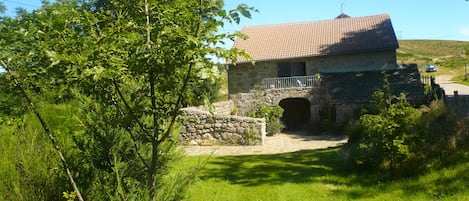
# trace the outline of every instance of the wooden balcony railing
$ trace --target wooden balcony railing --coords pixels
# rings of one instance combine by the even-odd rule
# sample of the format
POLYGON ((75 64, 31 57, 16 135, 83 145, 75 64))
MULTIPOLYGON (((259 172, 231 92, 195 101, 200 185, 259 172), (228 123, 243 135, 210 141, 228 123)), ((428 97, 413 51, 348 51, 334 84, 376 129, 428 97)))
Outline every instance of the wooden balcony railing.
POLYGON ((310 75, 312 76, 299 76, 289 77, 269 78, 264 78, 263 83, 266 89, 281 88, 305 87, 319 87, 321 81, 319 76, 315 75, 310 75))

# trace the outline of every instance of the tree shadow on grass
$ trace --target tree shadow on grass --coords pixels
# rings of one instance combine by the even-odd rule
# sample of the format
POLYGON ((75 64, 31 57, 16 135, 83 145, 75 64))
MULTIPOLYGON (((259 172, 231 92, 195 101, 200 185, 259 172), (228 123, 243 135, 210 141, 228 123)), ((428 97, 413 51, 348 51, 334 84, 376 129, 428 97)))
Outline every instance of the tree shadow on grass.
POLYGON ((439 200, 466 192, 469 187, 468 181, 469 177, 469 172, 467 168, 459 170, 452 171, 451 175, 444 175, 432 176, 432 178, 419 179, 419 177, 413 177, 399 180, 385 181, 381 183, 378 182, 373 185, 368 185, 358 182, 354 185, 359 185, 363 188, 349 188, 333 190, 334 194, 340 194, 344 195, 349 199, 360 199, 368 197, 376 197, 381 195, 379 194, 387 194, 382 197, 392 197, 397 200, 409 200, 418 199, 414 197, 415 195, 419 199, 439 200), (418 194, 422 194, 423 197, 419 197, 418 194))
MULTIPOLYGON (((457 167, 458 169, 446 172, 437 171, 438 176, 427 176, 424 174, 411 177, 393 180, 386 174, 373 173, 359 170, 353 167, 344 157, 340 147, 336 148, 332 148, 315 150, 305 150, 289 153, 266 155, 228 156, 215 157, 211 159, 201 173, 201 180, 216 179, 230 182, 232 184, 240 185, 248 187, 253 186, 293 183, 299 184, 304 183, 315 183, 335 186, 340 188, 330 190, 336 195, 340 195, 349 199, 361 199, 372 196, 373 197, 382 194, 388 194, 386 196, 399 196, 410 199, 417 193, 421 193, 428 194, 429 198, 434 198, 438 199, 460 193, 469 187, 467 181, 469 177, 468 165, 461 166, 456 164, 450 167, 457 167)), ((467 161, 466 159, 461 162, 467 161)))
POLYGON ((454 166, 457 168, 455 169, 451 168, 451 170, 446 169, 444 170, 439 170, 439 175, 427 180, 427 181, 422 184, 422 182, 409 182, 403 185, 406 193, 411 194, 417 192, 425 192, 432 195, 436 199, 447 196, 456 194, 467 191, 469 188, 469 164, 466 163, 465 165, 454 166))
POLYGON ((349 165, 339 157, 339 148, 328 148, 330 149, 310 150, 306 150, 289 153, 265 155, 231 156, 215 157, 207 165, 202 174, 202 179, 217 178, 229 181, 234 184, 239 184, 247 186, 253 186, 265 184, 297 183, 314 182, 319 177, 327 175, 345 175, 349 173, 349 165))
POLYGON ((347 188, 334 190, 334 193, 345 195, 350 199, 358 199, 371 196, 376 196, 380 194, 387 194, 391 195, 397 199, 412 200, 414 195, 415 196, 420 193, 430 200, 437 200, 453 196, 454 195, 461 195, 469 189, 469 162, 469 157, 462 157, 457 161, 448 165, 444 168, 438 168, 428 172, 425 171, 415 175, 406 177, 392 179, 389 175, 376 175, 376 173, 366 176, 366 174, 357 174, 357 178, 350 180, 349 185, 359 185, 363 188, 347 188))

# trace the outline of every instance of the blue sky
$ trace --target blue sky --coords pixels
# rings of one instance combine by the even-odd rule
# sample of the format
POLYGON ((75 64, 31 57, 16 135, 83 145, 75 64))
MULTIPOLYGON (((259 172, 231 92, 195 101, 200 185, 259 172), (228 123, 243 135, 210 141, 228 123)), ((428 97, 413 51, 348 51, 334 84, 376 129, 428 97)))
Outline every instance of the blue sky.
POLYGON ((226 0, 225 5, 228 9, 235 8, 238 3, 245 3, 258 9, 259 13, 253 14, 253 20, 246 19, 242 21, 240 26, 227 26, 226 31, 239 30, 244 26, 298 22, 322 20, 333 19, 341 13, 341 6, 343 3, 343 12, 353 17, 381 14, 386 13, 390 15, 396 34, 399 39, 433 39, 454 40, 469 41, 469 3, 464 0, 449 0, 445 1, 429 0, 287 0, 226 0))
MULTIPOLYGON (((227 9, 232 9, 241 3, 245 3, 258 9, 260 13, 253 13, 253 19, 243 19, 240 25, 229 25, 225 26, 223 31, 234 31, 239 30, 244 26, 260 25, 321 20, 334 19, 341 11, 341 6, 343 3, 343 12, 351 16, 365 16, 386 13, 390 15, 396 34, 399 39, 431 39, 454 40, 469 41, 469 3, 465 0, 450 0, 446 1, 428 0, 225 0, 225 5, 227 9)), ((7 15, 13 16, 16 7, 23 7, 29 10, 36 9, 41 6, 41 0, 0 0, 7 6, 8 10, 7 15)))

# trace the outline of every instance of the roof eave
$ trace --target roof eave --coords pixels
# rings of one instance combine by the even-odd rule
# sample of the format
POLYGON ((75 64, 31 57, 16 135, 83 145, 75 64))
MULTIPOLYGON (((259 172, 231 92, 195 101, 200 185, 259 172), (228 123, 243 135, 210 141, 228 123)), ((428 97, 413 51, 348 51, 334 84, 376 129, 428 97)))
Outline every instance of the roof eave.
POLYGON ((232 63, 225 63, 226 65, 230 65, 234 66, 238 64, 244 64, 251 63, 275 61, 294 60, 307 58, 316 57, 332 56, 339 55, 354 54, 365 53, 383 51, 395 50, 399 48, 398 43, 395 47, 381 48, 374 49, 358 50, 352 51, 336 52, 321 54, 317 54, 306 56, 291 57, 277 58, 270 58, 254 60, 243 61, 232 63))

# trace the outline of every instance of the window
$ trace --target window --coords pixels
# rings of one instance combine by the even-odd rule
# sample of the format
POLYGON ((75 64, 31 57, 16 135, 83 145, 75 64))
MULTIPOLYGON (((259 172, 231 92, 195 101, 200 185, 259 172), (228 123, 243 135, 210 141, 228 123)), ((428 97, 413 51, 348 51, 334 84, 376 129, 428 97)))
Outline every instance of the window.
POLYGON ((278 77, 284 77, 301 76, 305 76, 306 74, 306 67, 305 62, 279 62, 278 65, 278 72, 277 70, 278 77))
POLYGON ((278 77, 290 77, 291 75, 291 70, 290 63, 284 62, 280 62, 282 63, 278 63, 278 77))

